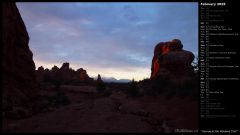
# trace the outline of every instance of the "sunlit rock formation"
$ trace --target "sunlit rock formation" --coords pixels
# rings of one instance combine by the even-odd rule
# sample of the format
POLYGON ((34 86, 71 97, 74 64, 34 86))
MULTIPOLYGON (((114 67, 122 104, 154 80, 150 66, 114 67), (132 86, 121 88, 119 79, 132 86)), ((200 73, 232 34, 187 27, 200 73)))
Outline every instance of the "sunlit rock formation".
POLYGON ((193 53, 189 51, 183 50, 183 45, 180 40, 176 39, 172 39, 174 40, 166 42, 161 42, 157 44, 154 50, 154 55, 152 60, 152 64, 150 82, 152 83, 151 88, 147 87, 148 91, 146 91, 146 93, 151 94, 162 93, 166 93, 170 96, 172 95, 176 95, 181 97, 190 96, 194 99, 196 99, 197 95, 198 81, 198 76, 197 72, 194 72, 194 68, 192 64, 194 57, 193 53))
POLYGON ((176 39, 174 39, 174 40, 166 42, 161 42, 157 44, 154 50, 154 55, 152 61, 152 66, 151 71, 152 69, 151 75, 151 79, 153 79, 162 74, 170 73, 175 76, 184 76, 189 75, 193 73, 193 68, 191 64, 193 62, 194 58, 194 56, 192 52, 181 49, 183 48, 183 46, 180 40, 176 39))

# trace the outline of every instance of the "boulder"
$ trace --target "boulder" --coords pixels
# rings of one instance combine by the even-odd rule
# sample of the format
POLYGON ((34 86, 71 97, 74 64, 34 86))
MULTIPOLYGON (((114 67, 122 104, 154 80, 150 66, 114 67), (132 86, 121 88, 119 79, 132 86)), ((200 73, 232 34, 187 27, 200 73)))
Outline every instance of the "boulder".
POLYGON ((194 58, 194 56, 192 52, 181 49, 184 47, 179 39, 174 39, 171 41, 165 42, 161 42, 158 44, 156 46, 154 50, 154 55, 152 61, 152 66, 151 71, 152 69, 151 75, 151 79, 153 79, 157 77, 161 73, 161 69, 163 71, 167 70, 171 72, 173 74, 177 76, 185 75, 189 75, 193 73, 193 68, 191 64, 193 62, 194 58))

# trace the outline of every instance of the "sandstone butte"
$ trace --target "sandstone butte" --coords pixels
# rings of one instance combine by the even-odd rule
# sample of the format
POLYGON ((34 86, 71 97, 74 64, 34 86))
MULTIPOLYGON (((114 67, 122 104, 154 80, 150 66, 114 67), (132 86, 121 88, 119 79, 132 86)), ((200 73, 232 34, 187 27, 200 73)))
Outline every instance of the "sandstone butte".
POLYGON ((184 76, 188 76, 192 74, 194 70, 193 71, 193 66, 190 64, 193 62, 194 58, 194 56, 192 52, 185 50, 183 50, 183 45, 179 39, 174 39, 171 41, 165 42, 161 42, 156 45, 154 51, 154 55, 152 60, 151 73, 151 79, 154 79, 162 74, 164 74, 168 73, 175 76, 175 77, 184 76))

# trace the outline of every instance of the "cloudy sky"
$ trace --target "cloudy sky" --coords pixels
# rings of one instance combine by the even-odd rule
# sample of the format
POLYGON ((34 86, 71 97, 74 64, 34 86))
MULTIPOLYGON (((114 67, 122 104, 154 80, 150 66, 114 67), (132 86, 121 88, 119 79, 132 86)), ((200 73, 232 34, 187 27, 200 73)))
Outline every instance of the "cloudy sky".
POLYGON ((196 56, 198 51, 198 7, 197 3, 165 3, 161 2, 147 3, 71 3, 52 3, 48 2, 44 3, 18 3, 17 4, 28 31, 30 38, 29 46, 33 53, 33 58, 37 67, 42 66, 46 68, 50 68, 56 65, 60 67, 63 62, 69 62, 72 69, 77 69, 81 67, 87 70, 88 74, 93 77, 99 74, 106 77, 114 77, 118 79, 132 79, 139 80, 149 77, 151 72, 151 62, 155 45, 159 42, 164 41, 168 41, 177 38, 181 40, 184 46, 184 49, 192 51, 196 56))

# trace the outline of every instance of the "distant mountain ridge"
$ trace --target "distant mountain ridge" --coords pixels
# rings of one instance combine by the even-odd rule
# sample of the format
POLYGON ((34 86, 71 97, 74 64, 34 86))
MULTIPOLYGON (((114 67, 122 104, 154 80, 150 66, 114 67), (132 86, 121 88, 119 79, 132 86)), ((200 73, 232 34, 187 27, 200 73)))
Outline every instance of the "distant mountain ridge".
MULTIPOLYGON (((104 82, 111 83, 111 82, 118 83, 127 83, 131 81, 132 80, 126 79, 119 79, 119 80, 113 77, 101 77, 104 82)), ((94 77, 94 80, 98 79, 96 78, 98 77, 94 77)))

